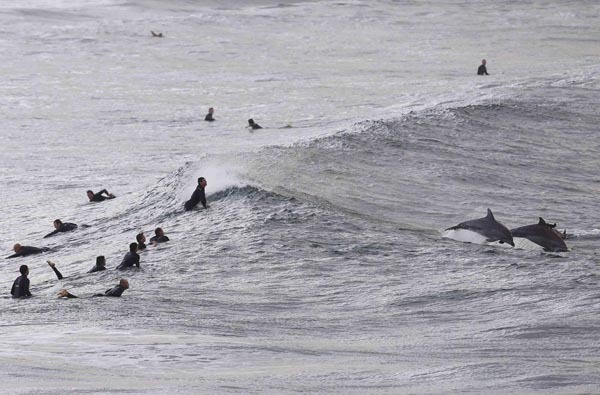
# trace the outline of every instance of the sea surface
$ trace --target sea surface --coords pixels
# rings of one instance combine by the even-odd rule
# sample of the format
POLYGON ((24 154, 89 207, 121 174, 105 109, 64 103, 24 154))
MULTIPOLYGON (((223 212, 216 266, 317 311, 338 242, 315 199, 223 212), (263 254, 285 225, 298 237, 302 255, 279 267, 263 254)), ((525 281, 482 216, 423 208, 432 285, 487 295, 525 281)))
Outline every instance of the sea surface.
POLYGON ((52 248, 45 254, 0 262, 0 394, 600 394, 600 198, 600 3, 596 1, 415 1, 367 0, 313 1, 5 0, 0 3, 0 203, 0 252, 11 255, 13 243, 52 248), (509 229, 538 222, 539 216, 567 231, 569 252, 555 253, 462 243, 442 237, 443 230, 460 222, 485 216, 487 208, 509 229), (114 271, 140 230, 149 236, 160 226, 172 241, 141 252, 141 270, 114 271), (21 264, 29 265, 32 299, 12 300, 9 291, 21 264), (183 207, 201 175, 206 177, 209 209, 184 212, 183 207), (44 239, 56 218, 90 227, 44 239), (131 285, 121 298, 87 298, 116 284, 124 276, 131 285), (87 202, 85 191, 106 188, 118 198, 97 204, 87 202), (106 255, 108 271, 86 275, 97 255, 106 255), (482 58, 487 59, 489 76, 474 75, 482 58), (66 277, 59 282, 45 261, 53 261, 66 277), (81 299, 58 299, 56 293, 65 287, 81 299), (250 117, 265 128, 254 132, 245 127, 250 117), (203 121, 208 107, 215 107, 215 123, 203 121))

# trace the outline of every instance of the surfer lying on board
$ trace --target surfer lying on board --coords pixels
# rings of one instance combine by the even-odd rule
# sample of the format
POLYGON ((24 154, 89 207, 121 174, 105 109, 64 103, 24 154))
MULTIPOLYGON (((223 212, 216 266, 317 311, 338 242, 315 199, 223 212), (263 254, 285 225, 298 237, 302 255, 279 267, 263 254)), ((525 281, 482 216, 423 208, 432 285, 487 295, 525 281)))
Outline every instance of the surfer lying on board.
POLYGON ((58 233, 68 232, 74 230, 78 227, 76 224, 72 223, 63 223, 60 219, 56 219, 53 223, 55 230, 48 234, 43 237, 47 238, 52 236, 58 233))
POLYGON ((30 255, 35 254, 41 253, 49 251, 49 248, 44 247, 42 248, 35 247, 29 246, 23 246, 18 243, 17 243, 13 246, 13 250, 15 253, 11 255, 6 258, 7 259, 18 257, 22 257, 30 255))
POLYGON ((103 189, 99 192, 95 193, 91 190, 87 190, 87 195, 90 202, 101 202, 108 199, 112 199, 116 197, 111 193, 110 193, 105 189, 103 189))
MULTIPOLYGON (((106 290, 103 294, 101 293, 95 294, 91 296, 93 297, 105 296, 110 297, 120 297, 124 291, 128 289, 129 285, 128 280, 124 279, 121 279, 118 285, 110 289, 106 290)), ((58 292, 58 297, 73 298, 77 298, 79 297, 71 293, 67 289, 63 289, 58 292)))

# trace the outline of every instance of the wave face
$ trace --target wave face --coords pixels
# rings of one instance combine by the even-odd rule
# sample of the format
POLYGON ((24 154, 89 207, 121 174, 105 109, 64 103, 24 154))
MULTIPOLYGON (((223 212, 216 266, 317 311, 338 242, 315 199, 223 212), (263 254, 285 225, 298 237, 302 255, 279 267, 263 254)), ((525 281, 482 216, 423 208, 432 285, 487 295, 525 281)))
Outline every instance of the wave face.
POLYGON ((0 146, 2 251, 8 256, 14 242, 52 248, 43 255, 2 261, 0 285, 8 291, 22 263, 29 265, 33 299, 17 301, 0 292, 2 380, 13 393, 120 393, 415 394, 481 393, 498 394, 594 393, 598 387, 598 238, 600 70, 597 65, 598 5, 587 0, 563 3, 363 1, 341 2, 258 1, 242 6, 234 2, 88 0, 80 3, 38 0, 28 5, 0 4, 6 74, 0 106, 4 114, 0 146), (442 237, 443 229, 485 215, 487 207, 509 229, 537 222, 539 216, 567 231, 569 252, 557 254, 456 242, 442 237), (161 226, 172 241, 141 252, 141 271, 114 271, 140 230, 149 238, 161 226), (207 177, 208 210, 182 210, 200 176, 207 177), (120 298, 87 298, 112 286, 124 275, 132 286, 120 298), (87 226, 45 240, 55 218, 87 226), (97 204, 87 203, 84 191, 106 188, 118 198, 97 204), (106 255, 108 271, 86 275, 97 255, 106 255), (482 79, 472 75, 482 56, 488 57, 490 75, 482 79), (83 298, 61 301, 54 296, 64 287, 83 298), (251 116, 266 128, 252 133, 243 127, 251 116), (66 278, 58 282, 45 260, 54 261, 66 278), (207 107, 214 106, 216 123, 202 121, 207 107), (149 29, 165 33, 162 39, 151 38, 149 29))

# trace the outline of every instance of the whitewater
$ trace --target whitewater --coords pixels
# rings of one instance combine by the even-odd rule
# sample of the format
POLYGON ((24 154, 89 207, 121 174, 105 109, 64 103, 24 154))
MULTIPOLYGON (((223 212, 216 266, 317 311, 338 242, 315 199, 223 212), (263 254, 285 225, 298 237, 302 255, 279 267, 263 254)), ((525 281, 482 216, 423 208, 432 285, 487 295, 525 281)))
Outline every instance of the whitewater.
POLYGON ((0 394, 600 394, 600 272, 598 268, 599 213, 600 3, 583 0, 564 1, 303 1, 9 0, 0 3, 2 63, 0 149, 1 253, 8 257, 15 243, 51 249, 43 254, 0 261, 0 394), (445 228, 484 216, 488 207, 508 229, 538 223, 538 216, 568 232, 568 253, 463 243, 442 237, 445 228), (141 252, 141 270, 114 271, 140 230, 149 236, 161 226, 171 241, 141 252), (32 298, 14 301, 9 292, 22 264, 29 265, 32 298), (199 176, 207 177, 208 210, 183 211, 199 176), (43 240, 55 219, 89 226, 43 240), (121 298, 87 298, 114 286, 124 276, 131 285, 121 298), (106 188, 118 198, 97 204, 88 203, 85 191, 106 188), (106 256, 108 271, 86 275, 98 255, 106 256), (58 299, 56 293, 65 287, 82 299, 58 299), (54 261, 66 278, 58 281, 46 261, 54 261), (490 76, 476 76, 477 67, 485 57, 490 76), (254 132, 245 127, 250 117, 265 128, 254 132), (203 121, 209 107, 214 107, 215 123, 203 121))

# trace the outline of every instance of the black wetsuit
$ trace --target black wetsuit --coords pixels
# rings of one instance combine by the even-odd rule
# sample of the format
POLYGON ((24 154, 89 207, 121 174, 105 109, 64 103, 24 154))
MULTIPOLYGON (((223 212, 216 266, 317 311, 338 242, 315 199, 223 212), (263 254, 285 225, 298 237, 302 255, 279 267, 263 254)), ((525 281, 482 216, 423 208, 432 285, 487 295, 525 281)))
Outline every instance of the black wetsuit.
POLYGON ((165 235, 161 236, 155 236, 150 239, 150 243, 160 243, 169 241, 169 238, 165 235))
POLYGON ((121 270, 129 268, 134 266, 140 267, 140 255, 135 252, 131 252, 130 250, 124 257, 121 263, 117 266, 116 270, 121 270))
POLYGON ((11 292, 13 298, 19 298, 30 297, 31 295, 29 288, 30 280, 24 275, 20 275, 14 282, 12 287, 11 292))
POLYGON ((205 191, 203 187, 199 185, 198 185, 191 197, 188 201, 186 201, 184 206, 186 211, 192 210, 198 203, 202 203, 203 207, 207 209, 207 203, 205 195, 205 191))
POLYGON ((106 267, 104 266, 100 266, 96 264, 92 267, 93 268, 86 273, 93 273, 106 270, 106 267))
POLYGON ((146 244, 141 242, 138 242, 138 250, 142 250, 146 249, 146 244))
POLYGON ((93 202, 101 202, 108 199, 112 199, 113 197, 108 196, 108 197, 102 195, 102 193, 107 193, 105 194, 109 195, 108 191, 105 189, 104 189, 99 192, 95 193, 93 197, 90 201, 93 202))
POLYGON ((212 115, 213 114, 209 113, 205 116, 205 121, 209 121, 210 122, 215 121, 215 120, 212 115))
POLYGON ((66 232, 74 230, 78 227, 76 224, 72 223, 62 223, 59 228, 48 234, 43 237, 46 238, 54 235, 58 233, 66 232))
POLYGON ((40 248, 28 246, 22 246, 19 252, 7 257, 6 259, 25 256, 46 252, 50 249, 45 247, 44 248, 40 248))
POLYGON ((254 122, 251 126, 252 130, 261 129, 263 128, 259 125, 260 124, 255 123, 254 122))
POLYGON ((482 65, 479 66, 477 73, 477 75, 489 75, 487 71, 486 66, 482 64, 482 65))
MULTIPOLYGON (((110 297, 120 297, 122 294, 126 289, 120 285, 118 285, 108 290, 103 294, 101 294, 101 293, 93 295, 93 297, 101 297, 105 296, 110 297)), ((68 291, 65 296, 68 298, 77 298, 79 297, 70 293, 68 291)))

